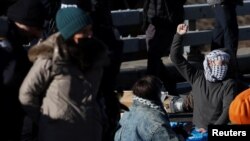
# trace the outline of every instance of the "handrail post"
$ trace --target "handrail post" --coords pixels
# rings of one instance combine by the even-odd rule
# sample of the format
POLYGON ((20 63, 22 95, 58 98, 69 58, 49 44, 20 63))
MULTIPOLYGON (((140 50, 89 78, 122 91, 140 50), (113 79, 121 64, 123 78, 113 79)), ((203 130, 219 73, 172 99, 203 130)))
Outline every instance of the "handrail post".
MULTIPOLYGON (((191 46, 186 46, 184 50, 185 51, 186 49, 185 55, 187 56, 187 60, 190 61, 195 61, 199 62, 204 59, 204 55, 200 53, 202 52, 200 50, 201 46, 202 45, 195 45, 191 46)), ((189 31, 195 31, 196 29, 196 20, 192 19, 193 20, 186 20, 189 27, 189 31)))

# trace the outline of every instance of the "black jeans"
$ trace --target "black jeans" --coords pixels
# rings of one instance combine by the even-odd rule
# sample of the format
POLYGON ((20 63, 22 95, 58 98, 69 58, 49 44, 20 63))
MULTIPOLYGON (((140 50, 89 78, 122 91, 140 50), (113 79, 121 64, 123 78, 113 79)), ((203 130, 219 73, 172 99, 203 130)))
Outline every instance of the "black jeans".
POLYGON ((236 56, 238 45, 238 36, 239 32, 238 27, 236 9, 236 5, 229 4, 225 5, 216 4, 214 7, 215 21, 215 27, 213 31, 213 35, 211 49, 212 50, 220 48, 226 48, 229 50, 236 56))
POLYGON ((170 49, 172 43, 173 37, 176 32, 176 27, 178 26, 171 26, 166 24, 165 26, 155 26, 151 24, 147 27, 146 34, 146 42, 148 51, 147 55, 148 59, 147 66, 147 74, 149 75, 153 75, 159 77, 163 82, 167 91, 172 95, 178 95, 176 89, 176 82, 175 77, 172 72, 172 70, 167 69, 164 65, 161 58, 162 57, 166 55, 169 55, 170 49))

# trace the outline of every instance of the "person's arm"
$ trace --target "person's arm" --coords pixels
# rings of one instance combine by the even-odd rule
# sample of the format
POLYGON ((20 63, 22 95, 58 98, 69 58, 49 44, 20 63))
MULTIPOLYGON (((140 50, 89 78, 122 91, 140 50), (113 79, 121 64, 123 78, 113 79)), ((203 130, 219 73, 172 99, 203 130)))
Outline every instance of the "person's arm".
POLYGON ((187 28, 188 29, 187 25, 183 24, 179 24, 177 28, 177 32, 174 37, 171 48, 170 54, 170 58, 173 63, 182 76, 189 82, 192 83, 196 80, 195 77, 197 73, 198 72, 196 68, 195 68, 183 57, 182 50, 183 50, 182 46, 183 34, 184 36, 187 32, 187 28))
POLYGON ((50 84, 51 70, 50 72, 51 66, 51 62, 50 60, 42 59, 38 59, 33 65, 23 82, 20 88, 19 93, 19 99, 24 109, 27 113, 34 121, 38 121, 40 114, 40 108, 42 100, 45 95, 48 84, 49 82, 50 84))
POLYGON ((229 121, 229 108, 230 104, 233 100, 235 96, 235 95, 237 92, 236 84, 233 80, 231 81, 230 81, 228 86, 225 87, 225 90, 223 96, 223 110, 219 118, 218 119, 215 123, 217 125, 223 124, 227 124, 229 121))

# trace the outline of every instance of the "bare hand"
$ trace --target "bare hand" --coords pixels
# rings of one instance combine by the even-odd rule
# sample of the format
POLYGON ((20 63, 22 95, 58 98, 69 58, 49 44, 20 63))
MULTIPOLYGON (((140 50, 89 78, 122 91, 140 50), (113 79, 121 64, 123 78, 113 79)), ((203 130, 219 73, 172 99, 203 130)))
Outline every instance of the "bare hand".
POLYGON ((179 24, 177 27, 177 32, 179 35, 183 35, 187 33, 188 27, 186 24, 179 24))
POLYGON ((199 128, 197 131, 201 133, 203 133, 207 132, 206 129, 202 128, 199 128))

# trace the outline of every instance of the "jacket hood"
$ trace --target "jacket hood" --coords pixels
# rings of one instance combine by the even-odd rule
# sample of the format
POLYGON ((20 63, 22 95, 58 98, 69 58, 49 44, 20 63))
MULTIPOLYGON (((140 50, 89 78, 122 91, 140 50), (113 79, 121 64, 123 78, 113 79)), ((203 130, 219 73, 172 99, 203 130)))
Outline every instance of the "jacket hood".
POLYGON ((40 43, 34 46, 28 51, 28 55, 29 59, 31 62, 35 62, 36 61, 38 57, 51 59, 53 58, 53 54, 55 49, 56 48, 60 45, 63 45, 63 40, 60 34, 58 33, 56 33, 52 35, 47 38, 47 39, 40 43))
MULTIPOLYGON (((59 61, 59 62, 63 60, 63 61, 67 61, 71 58, 68 56, 70 56, 66 45, 65 42, 60 33, 55 33, 42 42, 32 47, 28 52, 28 56, 30 61, 34 63, 38 58, 51 59, 55 62, 59 61)), ((97 59, 93 62, 92 67, 96 67, 105 66, 109 64, 108 53, 107 47, 104 45, 103 47, 105 48, 101 49, 101 52, 97 53, 98 51, 96 50, 93 55, 97 55, 96 57, 97 59)), ((100 41, 96 40, 96 42, 99 42, 102 46, 102 42, 101 44, 100 41)))

